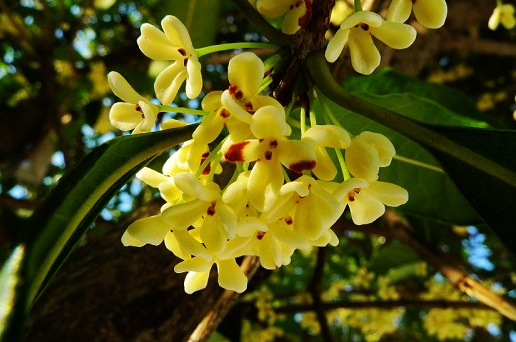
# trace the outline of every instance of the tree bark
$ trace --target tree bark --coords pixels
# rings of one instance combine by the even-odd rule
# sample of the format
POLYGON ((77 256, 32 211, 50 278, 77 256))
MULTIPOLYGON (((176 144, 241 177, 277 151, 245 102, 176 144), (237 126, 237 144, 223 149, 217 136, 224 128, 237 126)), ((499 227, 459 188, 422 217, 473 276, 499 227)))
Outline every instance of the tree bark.
MULTIPOLYGON (((124 247, 120 240, 128 221, 114 228, 110 228, 103 234, 97 236, 75 251, 34 307, 30 317, 26 340, 33 342, 63 342, 67 341, 82 342, 127 342, 166 341, 175 342, 188 341, 195 330, 197 334, 190 340, 201 341, 209 336, 237 298, 239 294, 224 290, 218 286, 215 272, 211 275, 207 288, 191 295, 185 294, 183 284, 185 274, 175 274, 173 268, 180 260, 163 246, 145 246, 141 248, 124 247), (207 315, 210 322, 203 320, 207 315)), ((143 211, 138 211, 138 217, 158 212, 159 204, 154 204, 143 211)), ((256 259, 249 259, 245 262, 250 277, 258 264, 256 259)))

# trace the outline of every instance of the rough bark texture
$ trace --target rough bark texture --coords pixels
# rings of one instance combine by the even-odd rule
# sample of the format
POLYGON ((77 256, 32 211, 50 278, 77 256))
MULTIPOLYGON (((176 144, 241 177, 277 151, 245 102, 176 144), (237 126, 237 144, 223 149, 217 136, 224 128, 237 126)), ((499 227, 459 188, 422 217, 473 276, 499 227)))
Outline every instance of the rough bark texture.
MULTIPOLYGON (((191 295, 185 294, 183 286, 185 275, 174 273, 173 268, 180 261, 163 246, 145 246, 141 248, 124 247, 119 241, 127 222, 109 230, 75 251, 48 289, 36 304, 31 314, 27 341, 47 342, 90 342, 94 341, 103 342, 188 341, 192 333, 213 307, 220 306, 228 309, 237 297, 234 292, 225 291, 219 287, 213 273, 207 288, 191 295), (220 297, 224 303, 217 303, 220 297)), ((145 211, 145 214, 156 212, 160 205, 154 205, 145 211)))

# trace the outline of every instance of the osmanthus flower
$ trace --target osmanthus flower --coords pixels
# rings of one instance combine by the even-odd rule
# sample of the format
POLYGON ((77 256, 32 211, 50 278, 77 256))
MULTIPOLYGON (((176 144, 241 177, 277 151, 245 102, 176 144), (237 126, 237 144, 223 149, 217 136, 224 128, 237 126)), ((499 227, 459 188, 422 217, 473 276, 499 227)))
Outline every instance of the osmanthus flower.
MULTIPOLYGON (((195 174, 209 155, 210 153, 207 143, 200 143, 193 139, 183 142, 183 145, 171 156, 167 159, 163 166, 163 175, 172 176, 180 172, 189 172, 195 174)), ((211 168, 211 164, 207 164, 209 165, 202 171, 202 175, 210 174, 211 168)), ((217 165, 214 173, 218 174, 222 172, 222 166, 217 165)))
MULTIPOLYGON (((228 67, 228 79, 231 85, 221 94, 221 100, 222 104, 231 116, 244 123, 249 124, 255 111, 264 106, 273 106, 280 110, 284 107, 276 100, 271 96, 260 95, 260 89, 264 76, 265 69, 262 60, 256 54, 249 52, 244 52, 237 55, 230 60, 228 67)), ((235 133, 229 126, 229 134, 235 133)))
POLYGON ((516 26, 515 9, 512 4, 499 4, 494 10, 490 18, 488 23, 488 27, 492 30, 496 29, 500 23, 507 29, 511 29, 516 26))
POLYGON ((351 141, 349 134, 342 128, 334 125, 318 125, 310 128, 303 133, 301 140, 312 146, 315 152, 317 160, 316 166, 312 171, 319 179, 328 181, 334 179, 337 173, 337 170, 333 161, 326 150, 327 147, 338 149, 345 149, 350 145, 351 141))
POLYGON ((350 145, 345 152, 345 160, 349 171, 353 176, 364 179, 371 182, 378 179, 379 168, 389 166, 393 157, 396 153, 395 149, 392 143, 388 138, 381 134, 367 131, 365 131, 353 138, 350 145))
POLYGON ((209 260, 199 257, 195 257, 182 261, 174 267, 174 272, 179 273, 188 272, 184 284, 185 292, 191 294, 199 290, 204 289, 207 285, 211 269, 214 264, 217 266, 218 274, 218 284, 223 288, 240 293, 244 292, 247 287, 247 278, 234 258, 222 259, 222 260, 218 258, 213 254, 209 260))
POLYGON ((349 206, 353 222, 358 225, 367 224, 374 221, 384 214, 386 205, 392 207, 396 207, 405 203, 408 201, 408 192, 403 188, 395 184, 377 181, 369 182, 360 178, 352 178, 345 181, 334 191, 333 195, 340 200, 343 206, 349 206))
POLYGON ((273 19, 285 15, 282 28, 282 31, 287 34, 295 34, 301 27, 305 27, 310 21, 312 16, 312 0, 284 0, 280 1, 274 0, 260 0, 256 1, 256 9, 266 18, 273 19))
POLYGON ((236 236, 236 216, 232 209, 221 200, 221 192, 219 186, 212 182, 202 182, 189 172, 182 172, 174 175, 174 187, 164 186, 168 183, 159 183, 161 193, 164 198, 175 196, 167 192, 175 192, 177 187, 182 192, 184 201, 170 205, 165 205, 160 214, 135 221, 127 229, 126 233, 132 238, 142 242, 154 245, 159 245, 171 230, 184 251, 194 255, 209 258, 211 254, 219 252, 224 249, 227 240, 236 236), (187 229, 201 219, 202 223, 198 231, 205 248, 200 248, 194 243, 187 229))
POLYGON ((170 104, 176 96, 181 85, 186 79, 186 93, 189 99, 195 98, 200 94, 203 84, 202 80, 201 67, 194 49, 188 32, 186 28, 180 20, 174 16, 168 15, 161 21, 162 31, 150 24, 145 23, 141 27, 141 36, 136 40, 141 51, 148 57, 154 60, 169 60, 174 62, 162 71, 157 77, 154 84, 154 90, 159 101, 165 105, 170 104))
POLYGON ((447 16, 447 5, 445 0, 393 0, 389 6, 386 18, 389 21, 402 23, 406 22, 413 10, 415 16, 418 22, 425 27, 432 29, 436 29, 442 27, 447 16))
POLYGON ((116 102, 111 108, 109 114, 109 118, 113 126, 123 131, 133 130, 133 134, 150 132, 155 123, 159 110, 157 106, 136 92, 121 74, 112 71, 108 75, 108 82, 110 87, 114 94, 125 102, 116 102))
POLYGON ((380 54, 373 41, 372 35, 393 49, 403 49, 408 47, 414 42, 417 32, 412 26, 396 22, 386 21, 377 14, 369 11, 358 11, 349 16, 342 22, 338 31, 328 44, 325 53, 326 61, 333 62, 338 58, 347 43, 350 50, 352 66, 357 72, 367 75, 372 73, 380 63, 381 58, 380 54))
POLYGON ((214 141, 222 131, 224 127, 227 127, 234 141, 241 141, 249 137, 250 133, 249 124, 237 119, 236 116, 230 114, 229 110, 224 107, 221 101, 222 91, 214 91, 207 94, 202 101, 202 109, 209 113, 203 117, 201 122, 194 132, 192 137, 196 142, 208 144, 214 141))
POLYGON ((252 206, 261 212, 269 210, 274 203, 284 182, 282 165, 295 172, 300 173, 314 168, 316 164, 316 156, 312 147, 306 143, 299 140, 290 140, 286 137, 291 134, 291 127, 286 123, 284 110, 271 106, 259 108, 251 119, 250 128, 255 138, 229 144, 223 147, 222 151, 226 160, 230 162, 255 162, 249 175, 247 186, 248 199, 252 206))
POLYGON ((280 194, 274 206, 260 216, 263 221, 269 223, 277 222, 278 220, 288 218, 293 230, 303 239, 313 245, 320 245, 322 241, 318 241, 322 236, 324 241, 328 242, 335 246, 338 242, 334 233, 329 231, 332 226, 343 213, 344 208, 333 194, 328 192, 323 184, 323 181, 319 181, 307 175, 303 175, 295 180, 285 184, 281 187, 280 194))

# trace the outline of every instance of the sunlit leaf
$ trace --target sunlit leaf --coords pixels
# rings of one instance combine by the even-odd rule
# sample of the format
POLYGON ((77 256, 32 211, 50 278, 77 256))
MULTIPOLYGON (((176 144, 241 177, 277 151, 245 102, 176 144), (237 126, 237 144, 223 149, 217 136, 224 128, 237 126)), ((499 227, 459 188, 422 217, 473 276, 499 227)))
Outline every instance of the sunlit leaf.
POLYGON ((25 249, 23 245, 18 245, 12 252, 8 259, 5 262, 0 271, 0 341, 8 341, 3 337, 10 325, 16 323, 16 317, 13 317, 13 309, 15 304, 16 294, 21 285, 20 269, 24 255, 25 249))

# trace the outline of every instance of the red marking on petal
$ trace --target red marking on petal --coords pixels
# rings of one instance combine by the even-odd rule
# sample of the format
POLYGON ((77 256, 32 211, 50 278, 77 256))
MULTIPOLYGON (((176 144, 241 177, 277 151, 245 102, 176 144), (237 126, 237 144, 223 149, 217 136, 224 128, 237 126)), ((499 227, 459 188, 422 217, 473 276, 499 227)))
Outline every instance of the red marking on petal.
POLYGON ((316 161, 314 160, 309 160, 305 161, 302 161, 292 164, 288 166, 287 167, 291 170, 297 173, 300 173, 307 170, 311 170, 315 168, 316 164, 316 161))
POLYGON ((360 23, 360 27, 365 31, 368 31, 369 29, 369 25, 365 23, 360 23))
POLYGON ((348 193, 348 198, 349 202, 353 202, 355 199, 356 194, 360 193, 361 188, 354 188, 353 190, 348 193))
POLYGON ((245 147, 249 144, 249 141, 243 141, 243 142, 232 144, 224 155, 225 159, 229 162, 241 162, 245 161, 243 154, 243 151, 245 147))
POLYGON ((291 216, 287 216, 286 218, 285 216, 285 220, 284 218, 286 224, 289 225, 291 225, 293 222, 293 218, 291 216))
POLYGON ((223 108, 222 108, 219 114, 221 117, 225 119, 229 117, 230 115, 229 111, 227 109, 223 108))
POLYGON ((278 145, 278 141, 274 139, 272 139, 271 141, 270 139, 269 146, 271 148, 276 148, 278 145))
POLYGON ((186 56, 186 50, 183 48, 179 48, 178 51, 182 56, 186 56))
POLYGON ((184 67, 186 67, 188 62, 188 58, 185 58, 184 61, 184 67))
POLYGON ((311 0, 304 0, 306 8, 306 11, 304 15, 298 19, 298 25, 301 27, 306 27, 311 22, 313 13, 311 0))
POLYGON ((141 112, 142 112, 142 109, 139 104, 136 104, 135 106, 135 110, 141 112))
POLYGON ((271 160, 273 155, 272 151, 265 151, 264 155, 266 160, 271 160))
POLYGON ((216 202, 212 202, 210 206, 208 207, 207 211, 207 215, 210 216, 214 216, 216 212, 215 208, 216 206, 216 202))
POLYGON ((264 236, 267 233, 265 232, 259 231, 258 233, 257 231, 256 237, 258 240, 262 240, 264 236))

